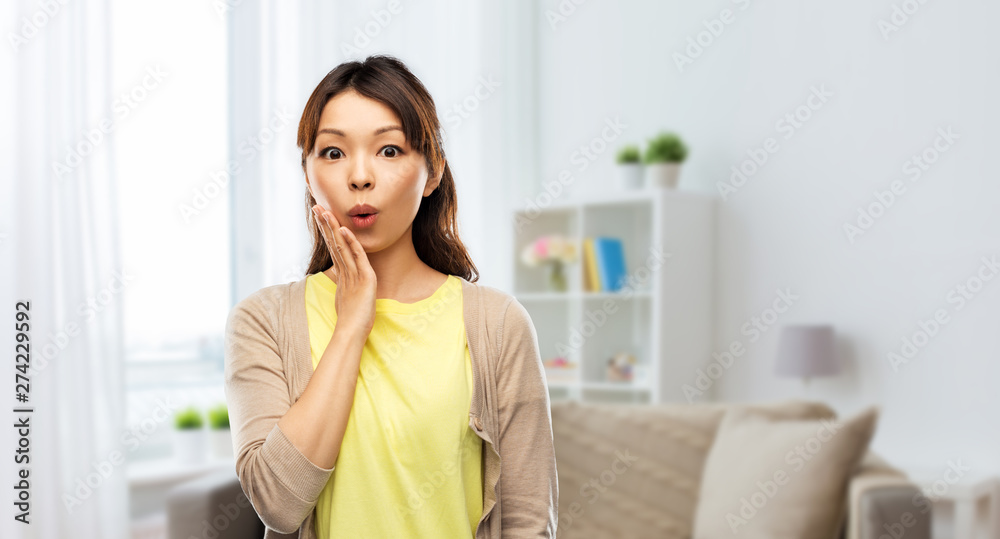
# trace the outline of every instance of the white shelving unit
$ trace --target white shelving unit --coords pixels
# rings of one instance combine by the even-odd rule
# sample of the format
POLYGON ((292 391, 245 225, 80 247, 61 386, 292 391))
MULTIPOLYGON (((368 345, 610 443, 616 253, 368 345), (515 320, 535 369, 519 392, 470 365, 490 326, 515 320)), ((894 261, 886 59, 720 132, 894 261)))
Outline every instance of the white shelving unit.
POLYGON ((527 309, 536 328, 542 360, 564 355, 579 367, 573 372, 547 370, 550 399, 647 403, 684 401, 681 389, 710 358, 711 345, 714 220, 715 199, 711 195, 658 188, 648 188, 556 200, 546 206, 521 207, 514 210, 514 295, 527 309), (521 250, 540 235, 559 233, 581 241, 583 237, 611 236, 623 240, 627 274, 632 284, 616 292, 585 292, 582 242, 578 261, 567 267, 568 292, 550 292, 547 287, 548 274, 546 266, 528 267, 521 262, 521 250), (606 380, 607 360, 620 351, 633 354, 646 374, 644 381, 620 382, 606 380))

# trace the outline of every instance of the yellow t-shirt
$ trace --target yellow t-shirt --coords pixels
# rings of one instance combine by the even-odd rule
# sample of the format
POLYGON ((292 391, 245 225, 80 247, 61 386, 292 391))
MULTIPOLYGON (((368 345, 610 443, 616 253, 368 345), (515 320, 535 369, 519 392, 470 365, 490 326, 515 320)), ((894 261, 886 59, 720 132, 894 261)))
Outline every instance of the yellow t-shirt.
MULTIPOLYGON (((471 357, 467 345, 460 278, 451 275, 432 296, 411 304, 387 298, 375 299, 375 324, 363 348, 353 405, 334 471, 316 503, 316 532, 319 539, 366 537, 474 537, 482 512, 482 440, 468 426, 473 386, 471 357)), ((323 271, 306 277, 306 306, 313 367, 317 368, 336 324, 335 301, 336 284, 323 271)))

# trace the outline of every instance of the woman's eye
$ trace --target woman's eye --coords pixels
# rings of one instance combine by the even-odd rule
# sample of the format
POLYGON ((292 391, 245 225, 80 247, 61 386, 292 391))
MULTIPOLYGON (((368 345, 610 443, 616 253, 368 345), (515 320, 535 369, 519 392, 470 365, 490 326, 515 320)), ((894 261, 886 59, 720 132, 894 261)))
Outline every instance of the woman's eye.
POLYGON ((382 149, 384 150, 389 150, 393 153, 389 154, 384 155, 387 157, 398 157, 402 152, 402 150, 396 146, 387 146, 382 149))
POLYGON ((332 147, 324 148, 320 153, 320 157, 332 158, 333 159, 339 158, 340 150, 336 148, 332 147), (336 154, 330 155, 330 152, 336 152, 336 154))

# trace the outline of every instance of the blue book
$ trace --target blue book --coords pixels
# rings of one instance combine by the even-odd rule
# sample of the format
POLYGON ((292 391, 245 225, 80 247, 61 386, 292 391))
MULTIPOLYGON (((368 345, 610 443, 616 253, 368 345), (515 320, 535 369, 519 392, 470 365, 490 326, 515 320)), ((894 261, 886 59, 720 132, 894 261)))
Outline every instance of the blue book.
POLYGON ((593 239, 593 243, 602 289, 609 291, 619 291, 627 282, 623 245, 620 239, 613 237, 597 237, 593 239))

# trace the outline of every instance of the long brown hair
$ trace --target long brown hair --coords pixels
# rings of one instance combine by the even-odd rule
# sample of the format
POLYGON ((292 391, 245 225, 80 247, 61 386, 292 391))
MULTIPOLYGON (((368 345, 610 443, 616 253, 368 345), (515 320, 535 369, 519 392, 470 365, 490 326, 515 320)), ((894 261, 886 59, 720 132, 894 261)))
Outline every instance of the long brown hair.
MULTIPOLYGON (((454 180, 442 146, 441 128, 433 100, 425 87, 400 60, 388 55, 373 55, 362 61, 351 61, 340 64, 322 79, 307 101, 298 127, 297 144, 302 151, 302 167, 305 172, 307 157, 314 149, 322 111, 329 100, 344 90, 352 89, 391 108, 401 120, 403 130, 408 144, 425 157, 429 178, 443 167, 441 182, 430 195, 423 197, 413 222, 412 235, 416 254, 427 265, 445 274, 460 276, 471 282, 478 281, 479 274, 457 232, 457 196, 454 180)), ((305 215, 314 243, 306 275, 322 271, 333 265, 333 260, 312 216, 312 207, 317 203, 307 187, 305 197, 305 215)))

